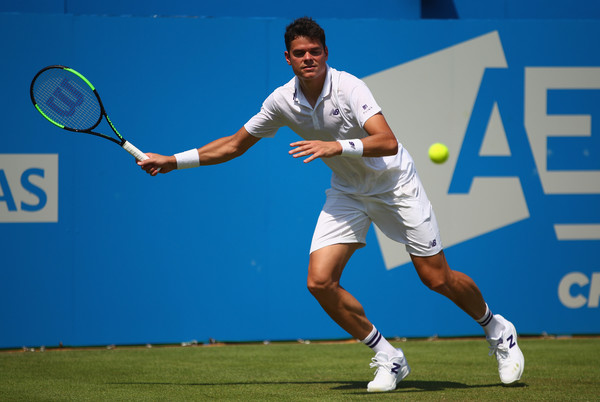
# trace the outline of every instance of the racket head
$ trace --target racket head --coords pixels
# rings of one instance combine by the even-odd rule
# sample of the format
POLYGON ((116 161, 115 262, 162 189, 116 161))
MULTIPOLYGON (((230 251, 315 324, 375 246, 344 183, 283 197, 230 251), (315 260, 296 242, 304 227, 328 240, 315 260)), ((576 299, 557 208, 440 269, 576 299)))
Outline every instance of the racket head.
POLYGON ((52 65, 44 68, 37 73, 32 81, 30 88, 30 95, 34 106, 45 118, 58 127, 75 132, 88 132, 97 127, 105 113, 99 96, 93 85, 82 75, 69 67, 58 65, 52 65))

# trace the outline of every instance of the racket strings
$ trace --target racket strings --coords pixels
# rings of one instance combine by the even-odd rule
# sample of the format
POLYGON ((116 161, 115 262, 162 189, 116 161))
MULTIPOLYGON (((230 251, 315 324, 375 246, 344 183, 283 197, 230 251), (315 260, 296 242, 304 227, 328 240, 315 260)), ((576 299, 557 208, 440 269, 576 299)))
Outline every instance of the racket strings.
POLYGON ((77 130, 88 130, 98 124, 102 113, 100 104, 92 88, 84 81, 76 75, 64 69, 53 68, 43 72, 36 80, 33 87, 33 94, 36 104, 48 118, 65 127, 77 130))

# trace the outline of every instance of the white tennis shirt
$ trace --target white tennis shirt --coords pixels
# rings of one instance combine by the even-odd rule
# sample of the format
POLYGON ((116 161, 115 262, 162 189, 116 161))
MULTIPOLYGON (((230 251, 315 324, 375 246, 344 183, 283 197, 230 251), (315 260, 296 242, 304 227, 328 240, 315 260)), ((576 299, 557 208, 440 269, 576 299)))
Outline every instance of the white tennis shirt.
MULTIPOLYGON (((274 90, 264 102, 260 111, 245 124, 246 130, 255 137, 273 137, 280 127, 287 126, 305 140, 335 141, 342 139, 363 138, 369 136, 363 128, 366 121, 381 110, 365 83, 353 75, 328 67, 326 79, 320 96, 314 108, 307 101, 301 90, 299 81, 296 76, 286 84, 274 90)), ((398 154, 392 156, 380 157, 358 157, 338 156, 320 159, 332 169, 333 173, 331 182, 332 188, 346 193, 368 195, 387 193, 400 187, 412 178, 415 172, 412 158, 404 148, 399 144, 398 154)))

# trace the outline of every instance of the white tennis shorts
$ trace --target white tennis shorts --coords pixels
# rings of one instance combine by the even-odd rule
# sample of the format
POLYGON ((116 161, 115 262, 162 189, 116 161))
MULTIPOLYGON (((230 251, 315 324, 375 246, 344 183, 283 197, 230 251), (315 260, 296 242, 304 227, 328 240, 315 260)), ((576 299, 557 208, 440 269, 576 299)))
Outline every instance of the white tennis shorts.
POLYGON ((412 255, 419 256, 433 256, 443 249, 437 222, 431 204, 416 173, 410 181, 395 191, 388 193, 367 196, 344 193, 334 189, 327 189, 327 198, 317 222, 311 245, 310 252, 330 245, 344 243, 359 243, 366 244, 366 236, 372 221, 389 238, 405 245, 407 252, 412 255))

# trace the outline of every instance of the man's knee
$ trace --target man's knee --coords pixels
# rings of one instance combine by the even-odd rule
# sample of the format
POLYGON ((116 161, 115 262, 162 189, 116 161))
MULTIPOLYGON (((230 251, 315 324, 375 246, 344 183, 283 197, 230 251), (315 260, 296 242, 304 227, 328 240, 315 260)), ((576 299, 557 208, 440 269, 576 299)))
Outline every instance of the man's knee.
POLYGON ((453 273, 443 258, 438 258, 441 256, 437 256, 432 258, 425 258, 413 259, 418 274, 423 284, 431 290, 442 294, 446 294, 451 286, 453 273))
POLYGON ((361 244, 336 244, 322 248, 312 253, 310 257, 308 271, 307 287, 312 294, 319 299, 322 296, 326 297, 337 293, 340 288, 339 281, 345 265, 352 254, 361 244))
POLYGON ((320 276, 316 275, 309 275, 307 279, 307 287, 311 294, 317 298, 321 295, 330 294, 336 291, 339 285, 338 282, 329 277, 320 276))

